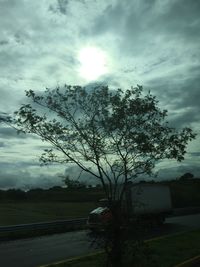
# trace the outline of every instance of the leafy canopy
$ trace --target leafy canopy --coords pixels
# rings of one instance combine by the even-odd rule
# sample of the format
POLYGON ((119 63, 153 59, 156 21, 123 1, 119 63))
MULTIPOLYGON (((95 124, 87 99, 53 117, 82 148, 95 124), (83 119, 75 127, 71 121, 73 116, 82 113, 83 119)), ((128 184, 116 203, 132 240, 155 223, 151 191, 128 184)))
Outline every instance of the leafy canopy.
POLYGON ((145 96, 141 86, 125 90, 112 90, 105 86, 100 86, 90 89, 86 87, 66 85, 64 88, 57 88, 53 90, 47 89, 42 95, 30 90, 26 92, 27 97, 31 99, 31 104, 22 105, 20 109, 16 112, 16 122, 19 130, 28 133, 33 133, 39 136, 43 140, 51 144, 52 149, 45 150, 40 159, 43 163, 47 164, 55 162, 64 163, 73 163, 100 180, 108 197, 116 199, 117 186, 121 183, 125 185, 131 180, 140 174, 145 173, 150 175, 155 165, 156 161, 164 159, 175 159, 179 161, 183 160, 188 142, 193 139, 195 135, 190 128, 185 128, 180 131, 178 131, 168 125, 166 121, 167 111, 159 108, 157 99, 150 92, 145 96))

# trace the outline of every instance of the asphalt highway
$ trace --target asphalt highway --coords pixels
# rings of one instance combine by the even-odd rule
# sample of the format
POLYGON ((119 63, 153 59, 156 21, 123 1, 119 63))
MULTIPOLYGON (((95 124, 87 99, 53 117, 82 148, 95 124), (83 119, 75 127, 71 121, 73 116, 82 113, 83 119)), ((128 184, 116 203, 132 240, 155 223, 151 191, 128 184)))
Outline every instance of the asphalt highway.
MULTIPOLYGON (((63 260, 74 256, 78 256, 94 251, 95 247, 91 247, 91 239, 88 234, 88 231, 78 231, 74 232, 70 232, 62 234, 57 234, 49 236, 4 242, 0 243, 0 267, 37 267, 43 264, 51 263, 57 261, 63 260)), ((156 228, 146 237, 149 238, 156 236, 164 235, 177 232, 200 228, 200 214, 194 214, 196 215, 191 215, 175 217, 168 218, 165 223, 160 229, 156 228)))

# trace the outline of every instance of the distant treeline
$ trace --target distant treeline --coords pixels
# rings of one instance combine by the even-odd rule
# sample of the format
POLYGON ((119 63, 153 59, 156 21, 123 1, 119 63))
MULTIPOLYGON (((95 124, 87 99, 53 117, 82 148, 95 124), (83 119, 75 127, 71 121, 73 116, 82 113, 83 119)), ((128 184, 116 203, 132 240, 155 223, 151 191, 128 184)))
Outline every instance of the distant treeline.
MULTIPOLYGON (((17 201, 22 202, 26 201, 33 202, 39 202, 43 201, 56 202, 62 201, 63 202, 98 202, 99 199, 104 198, 103 190, 99 186, 95 188, 90 187, 90 188, 83 187, 79 188, 64 188, 57 186, 47 189, 32 189, 26 192, 19 189, 0 190, 0 202, 17 201)), ((172 199, 172 203, 174 208, 194 206, 200 206, 200 179, 191 179, 187 180, 176 180, 170 181, 158 182, 156 183, 164 184, 168 185, 170 187, 172 199)), ((153 181, 149 183, 155 183, 153 181)))
POLYGON ((48 201, 53 202, 51 201, 78 202, 91 202, 89 201, 97 202, 99 199, 104 197, 104 195, 102 189, 98 187, 96 188, 63 188, 59 186, 57 186, 47 189, 43 189, 39 188, 35 189, 32 189, 26 192, 22 190, 18 189, 0 190, 0 200, 1 202, 10 201, 28 201, 33 202, 31 201, 37 202, 44 201, 48 201))

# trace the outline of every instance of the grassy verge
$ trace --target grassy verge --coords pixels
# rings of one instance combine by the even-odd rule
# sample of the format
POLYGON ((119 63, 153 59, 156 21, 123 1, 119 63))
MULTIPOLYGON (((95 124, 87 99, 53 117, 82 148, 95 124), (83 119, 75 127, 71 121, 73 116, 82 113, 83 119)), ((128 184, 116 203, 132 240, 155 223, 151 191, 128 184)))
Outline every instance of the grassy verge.
POLYGON ((65 233, 65 232, 81 230, 86 229, 86 225, 81 225, 83 226, 77 225, 73 225, 75 226, 60 226, 46 229, 22 230, 5 232, 0 233, 0 242, 3 241, 7 241, 12 240, 29 238, 34 237, 49 235, 61 233, 65 233))
POLYGON ((194 257, 200 254, 200 230, 196 231, 193 231, 182 234, 179 234, 172 236, 167 237, 163 239, 157 240, 150 242, 150 247, 155 253, 157 260, 160 264, 160 266, 164 267, 168 267, 173 266, 181 262, 194 257))
POLYGON ((88 266, 95 267, 103 267, 105 263, 105 257, 103 253, 95 253, 93 254, 81 257, 79 257, 75 259, 69 260, 66 262, 60 262, 56 264, 52 264, 43 266, 40 267, 47 267, 45 266, 52 267, 90 267, 88 266))
MULTIPOLYGON (((179 263, 196 256, 200 254, 200 230, 196 231, 193 231, 185 233, 174 235, 169 236, 164 238, 154 240, 146 243, 150 252, 151 252, 154 264, 153 266, 158 267, 156 266, 163 267, 173 267, 179 263)), ((48 267, 86 267, 91 266, 96 267, 100 267, 104 266, 102 262, 105 262, 105 258, 104 254, 97 253, 96 255, 91 255, 83 257, 80 257, 76 259, 68 260, 64 262, 53 264, 48 265, 48 267)), ((146 265, 138 265, 141 267, 150 267, 149 262, 147 262, 146 265)))
MULTIPOLYGON (((87 217, 90 211, 95 208, 95 204, 92 202, 84 202, 80 203, 68 202, 50 202, 34 203, 26 202, 28 203, 21 202, 23 203, 0 203, 0 226, 13 225, 20 224, 35 223, 48 221, 61 220, 71 219, 83 217, 87 217)), ((77 230, 77 226, 70 227, 66 226, 59 226, 55 228, 44 229, 40 230, 24 230, 0 233, 0 241, 5 240, 34 237, 38 236, 64 232, 69 231, 77 230)), ((78 229, 84 229, 83 228, 79 226, 78 229)))
POLYGON ((23 203, 0 203, 0 226, 31 223, 32 223, 57 220, 77 218, 83 217, 87 217, 90 211, 95 208, 95 204, 92 202, 77 202, 79 203, 71 202, 47 202, 33 203, 27 202, 28 203, 21 202, 23 203))

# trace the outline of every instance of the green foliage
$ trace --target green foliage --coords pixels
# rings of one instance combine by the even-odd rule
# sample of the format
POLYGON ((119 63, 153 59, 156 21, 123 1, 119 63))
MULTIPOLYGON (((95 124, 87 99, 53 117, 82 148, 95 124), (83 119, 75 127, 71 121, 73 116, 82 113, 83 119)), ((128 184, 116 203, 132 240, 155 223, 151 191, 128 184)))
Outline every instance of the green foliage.
POLYGON ((160 267, 160 266, 157 261, 156 263, 155 257, 153 251, 148 245, 147 243, 141 242, 136 242, 130 241, 126 244, 124 254, 125 254, 123 258, 124 259, 123 266, 130 267, 136 266, 139 267, 160 267))
POLYGON ((195 178, 194 177, 194 175, 193 174, 188 172, 188 173, 183 174, 180 178, 180 180, 187 180, 195 178))
POLYGON ((86 188, 86 184, 77 180, 70 179, 70 178, 71 177, 67 176, 63 178, 63 180, 65 184, 67 187, 67 188, 72 189, 77 189, 86 188))

